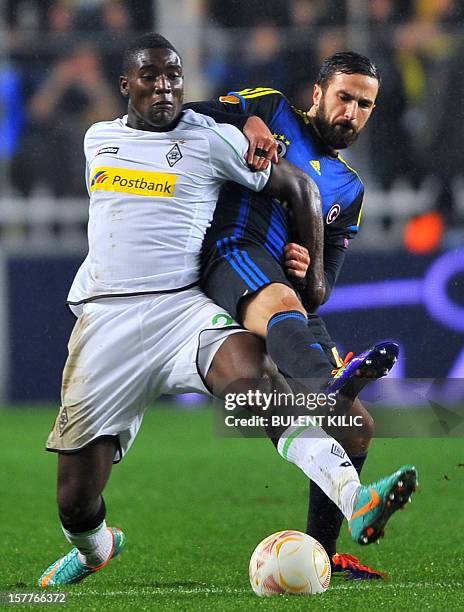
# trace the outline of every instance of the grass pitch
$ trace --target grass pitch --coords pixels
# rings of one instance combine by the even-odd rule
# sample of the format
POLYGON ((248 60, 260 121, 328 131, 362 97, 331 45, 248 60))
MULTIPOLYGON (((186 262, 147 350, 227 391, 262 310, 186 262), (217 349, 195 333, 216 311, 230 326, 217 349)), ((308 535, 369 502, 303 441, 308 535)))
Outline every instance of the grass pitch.
MULTIPOLYGON (((309 598, 293 597, 256 598, 249 586, 247 572, 249 558, 258 541, 274 531, 290 528, 305 530, 307 483, 303 474, 280 458, 266 439, 222 439, 215 434, 211 409, 177 410, 171 406, 148 411, 136 444, 122 463, 116 466, 105 494, 109 524, 123 527, 129 544, 125 552, 102 571, 68 590, 67 610, 159 610, 163 611, 286 610, 445 610, 449 612, 463 608, 464 595, 463 554, 464 445, 462 439, 379 439, 374 442, 363 475, 363 482, 373 480, 408 462, 418 466, 420 487, 407 511, 397 513, 387 527, 387 535, 379 546, 360 547, 350 541, 345 527, 338 551, 359 555, 362 561, 389 573, 389 582, 358 583, 335 578, 327 593, 309 598)), ((1 452, 0 485, 1 556, 0 592, 40 592, 35 583, 45 567, 69 550, 58 525, 55 503, 55 456, 41 450, 55 415, 55 409, 36 408, 27 410, 0 410, 1 452)), ((50 609, 49 605, 34 604, 32 609, 50 609)))

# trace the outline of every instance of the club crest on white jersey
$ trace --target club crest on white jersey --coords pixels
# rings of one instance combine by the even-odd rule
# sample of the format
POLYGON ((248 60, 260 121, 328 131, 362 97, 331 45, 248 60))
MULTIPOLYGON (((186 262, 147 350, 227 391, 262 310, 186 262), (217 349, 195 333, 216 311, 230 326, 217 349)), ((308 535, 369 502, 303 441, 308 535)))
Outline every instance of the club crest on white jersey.
POLYGON ((84 143, 87 165, 87 184, 90 200, 88 232, 89 240, 89 253, 76 275, 68 297, 69 304, 78 304, 98 297, 177 290, 198 282, 202 242, 213 215, 221 186, 230 179, 257 192, 263 189, 270 175, 270 170, 252 173, 244 160, 249 142, 235 126, 217 123, 212 119, 190 110, 184 112, 176 128, 168 132, 154 132, 134 129, 127 125, 127 117, 93 125, 87 132, 84 143))

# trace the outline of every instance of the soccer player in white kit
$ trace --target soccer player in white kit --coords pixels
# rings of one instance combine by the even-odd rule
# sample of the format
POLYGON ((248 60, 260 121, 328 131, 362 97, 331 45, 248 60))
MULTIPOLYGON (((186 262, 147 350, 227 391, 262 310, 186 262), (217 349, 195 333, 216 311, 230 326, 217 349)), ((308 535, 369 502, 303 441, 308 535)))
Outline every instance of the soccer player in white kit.
MULTIPOLYGON (((103 567, 124 548, 125 540, 122 530, 106 527, 103 494, 113 464, 122 458, 135 439, 147 404, 159 395, 189 391, 241 392, 246 378, 261 381, 264 389, 273 389, 285 383, 264 354, 261 339, 245 331, 198 289, 200 245, 213 213, 220 186, 228 180, 287 199, 294 208, 317 214, 319 203, 307 176, 283 163, 273 169, 252 174, 244 160, 248 144, 238 129, 190 111, 182 112, 183 79, 181 58, 169 41, 156 34, 148 34, 126 49, 120 92, 128 98, 128 114, 125 118, 93 125, 87 133, 84 143, 90 204, 88 233, 89 251, 72 284, 67 302, 78 318, 68 344, 69 353, 63 374, 61 408, 47 443, 47 449, 58 453, 58 504, 63 533, 74 549, 47 568, 39 580, 40 587, 78 582, 103 567)), ((357 513, 365 523, 364 497, 370 489, 361 486, 355 468, 345 460, 340 466, 341 447, 321 430, 310 439, 290 430, 274 441, 281 454, 315 480, 349 517, 357 513)), ((400 472, 407 498, 416 485, 414 468, 400 472)), ((399 472, 389 478, 389 493, 398 488, 399 472)), ((380 490, 380 510, 387 512, 387 500, 380 490)))

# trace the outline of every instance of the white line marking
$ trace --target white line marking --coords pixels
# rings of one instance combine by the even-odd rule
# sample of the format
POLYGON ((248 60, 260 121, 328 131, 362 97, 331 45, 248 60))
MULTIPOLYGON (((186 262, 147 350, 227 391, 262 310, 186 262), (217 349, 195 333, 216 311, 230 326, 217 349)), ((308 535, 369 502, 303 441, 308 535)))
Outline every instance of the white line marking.
MULTIPOLYGON (((99 596, 107 597, 128 596, 138 595, 140 596, 163 595, 221 594, 223 595, 252 593, 251 589, 244 588, 214 587, 201 586, 192 588, 174 587, 170 587, 136 588, 127 590, 115 591, 106 591, 100 592, 95 590, 83 592, 78 592, 72 593, 73 597, 99 596)), ((348 584, 335 584, 328 588, 333 591, 353 590, 362 588, 371 587, 382 589, 409 589, 409 590, 430 588, 451 589, 455 590, 464 588, 464 583, 456 583, 427 582, 417 583, 413 582, 401 583, 385 583, 374 581, 360 583, 359 581, 346 581, 348 584)))

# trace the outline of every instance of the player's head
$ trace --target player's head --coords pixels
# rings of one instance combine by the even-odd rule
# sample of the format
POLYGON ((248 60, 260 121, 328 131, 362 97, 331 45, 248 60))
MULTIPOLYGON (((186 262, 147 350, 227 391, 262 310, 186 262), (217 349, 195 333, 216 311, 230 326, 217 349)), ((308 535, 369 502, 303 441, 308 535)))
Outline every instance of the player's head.
POLYGON ((326 144, 333 149, 343 149, 354 143, 373 111, 380 84, 380 76, 377 68, 367 57, 350 51, 337 53, 325 59, 320 69, 313 91, 313 106, 310 113, 315 125, 326 144))
POLYGON ((148 33, 136 39, 126 48, 123 58, 123 74, 120 78, 120 89, 122 94, 128 98, 128 125, 134 128, 151 131, 168 131, 174 127, 182 110, 183 94, 183 81, 182 60, 176 49, 166 38, 156 33, 148 33))

